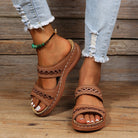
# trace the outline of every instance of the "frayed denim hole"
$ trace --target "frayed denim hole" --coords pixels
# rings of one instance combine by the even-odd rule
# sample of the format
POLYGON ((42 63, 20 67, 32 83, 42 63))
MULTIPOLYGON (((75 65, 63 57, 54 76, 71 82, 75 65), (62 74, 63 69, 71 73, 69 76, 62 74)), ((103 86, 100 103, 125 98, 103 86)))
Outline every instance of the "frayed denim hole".
POLYGON ((21 20, 25 25, 24 30, 27 31, 30 25, 30 22, 25 13, 23 9, 20 5, 14 5, 14 6, 18 12, 21 16, 22 19, 21 20))
POLYGON ((89 56, 92 57, 96 52, 96 46, 97 34, 93 33, 91 35, 91 45, 89 47, 89 56))

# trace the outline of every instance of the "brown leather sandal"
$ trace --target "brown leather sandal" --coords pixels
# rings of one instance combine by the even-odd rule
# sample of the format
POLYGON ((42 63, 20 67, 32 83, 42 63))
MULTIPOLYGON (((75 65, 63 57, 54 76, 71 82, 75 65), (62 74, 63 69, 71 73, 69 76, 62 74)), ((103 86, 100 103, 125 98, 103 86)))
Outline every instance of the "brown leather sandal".
POLYGON ((54 108, 60 99, 64 90, 65 82, 66 79, 68 74, 73 68, 77 63, 80 58, 81 54, 80 47, 75 43, 71 40, 68 40, 70 43, 72 47, 72 48, 68 55, 62 60, 56 64, 52 66, 48 67, 38 66, 38 76, 42 78, 57 78, 57 86, 53 89, 47 89, 47 90, 40 88, 36 83, 31 93, 31 96, 33 96, 37 98, 41 101, 46 105, 46 107, 43 111, 39 112, 38 112, 32 107, 33 112, 37 115, 40 116, 47 116, 54 108))
MULTIPOLYGON (((97 107, 99 106, 88 105, 80 104, 82 105, 75 106, 73 110, 72 125, 75 130, 82 131, 93 131, 98 130, 104 127, 105 125, 105 115, 106 117, 105 109, 103 108, 97 107), (100 115, 101 116, 101 120, 100 121, 96 123, 86 124, 82 124, 76 121, 76 117, 80 114, 87 113, 91 113, 89 112, 100 115)), ((76 89, 75 94, 75 99, 77 100, 78 97, 82 95, 89 95, 97 97, 97 98, 103 102, 102 94, 100 90, 97 86, 80 86, 76 89)))

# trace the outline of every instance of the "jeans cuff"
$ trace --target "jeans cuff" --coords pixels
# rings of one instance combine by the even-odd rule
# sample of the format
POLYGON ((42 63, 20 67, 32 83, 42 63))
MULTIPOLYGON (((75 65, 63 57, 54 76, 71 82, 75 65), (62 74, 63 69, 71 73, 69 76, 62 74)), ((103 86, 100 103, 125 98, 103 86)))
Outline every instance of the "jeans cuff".
POLYGON ((29 24, 31 23, 25 24, 24 30, 27 31, 29 28, 29 30, 34 29, 38 29, 39 28, 43 29, 43 26, 45 26, 54 21, 55 19, 54 15, 53 17, 52 15, 48 20, 40 22, 38 22, 34 24, 29 24))
POLYGON ((83 50, 82 52, 82 56, 85 57, 95 58, 94 59, 94 61, 100 63, 105 63, 109 61, 109 57, 107 56, 105 56, 93 54, 89 55, 91 54, 87 53, 83 50))
POLYGON ((14 5, 14 6, 21 16, 22 19, 21 20, 24 24, 25 25, 24 29, 25 33, 29 28, 29 30, 34 29, 38 29, 39 28, 43 29, 43 26, 45 26, 54 21, 55 17, 51 15, 52 16, 48 17, 50 18, 44 21, 35 22, 35 24, 31 24, 30 20, 29 19, 23 9, 20 5, 14 5))

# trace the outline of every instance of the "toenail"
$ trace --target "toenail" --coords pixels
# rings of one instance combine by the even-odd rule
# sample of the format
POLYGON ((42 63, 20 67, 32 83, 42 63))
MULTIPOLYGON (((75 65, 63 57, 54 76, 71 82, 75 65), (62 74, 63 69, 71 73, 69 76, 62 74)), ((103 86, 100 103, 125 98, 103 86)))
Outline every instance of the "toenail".
POLYGON ((35 104, 32 106, 35 107, 35 104))
POLYGON ((95 121, 91 120, 92 123, 95 123, 93 122, 95 121))
POLYGON ((39 105, 34 109, 37 111, 39 111, 41 108, 39 105))
POLYGON ((90 123, 89 119, 87 122, 88 123, 90 123))
POLYGON ((31 102, 32 107, 33 106, 33 102, 31 102))
POLYGON ((84 118, 80 118, 80 120, 84 120, 84 118))
POLYGON ((98 120, 100 119, 96 119, 96 122, 100 121, 98 120))

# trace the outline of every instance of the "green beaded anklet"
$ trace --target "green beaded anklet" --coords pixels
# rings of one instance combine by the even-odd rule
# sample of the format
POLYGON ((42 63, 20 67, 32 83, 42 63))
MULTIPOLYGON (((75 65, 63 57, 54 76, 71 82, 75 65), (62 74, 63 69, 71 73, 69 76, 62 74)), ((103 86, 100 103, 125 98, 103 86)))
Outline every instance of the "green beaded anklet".
POLYGON ((54 32, 47 41, 41 44, 37 45, 36 46, 33 42, 32 47, 32 48, 37 49, 42 47, 46 45, 57 32, 56 28, 54 32))

